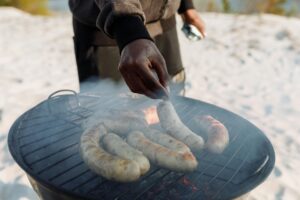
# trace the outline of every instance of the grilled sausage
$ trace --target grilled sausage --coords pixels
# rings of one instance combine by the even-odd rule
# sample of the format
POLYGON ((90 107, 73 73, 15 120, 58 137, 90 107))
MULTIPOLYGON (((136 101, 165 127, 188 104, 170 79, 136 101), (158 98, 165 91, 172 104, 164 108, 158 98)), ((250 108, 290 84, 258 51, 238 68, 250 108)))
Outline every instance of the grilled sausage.
POLYGON ((196 124, 201 132, 206 133, 208 138, 205 145, 208 150, 213 153, 222 153, 228 144, 229 142, 229 136, 227 128, 219 121, 212 117, 213 116, 206 115, 204 116, 198 117, 194 120, 196 120, 195 126, 196 124))
POLYGON ((169 149, 153 142, 146 138, 142 132, 139 131, 135 131, 130 133, 127 137, 127 142, 133 147, 143 152, 146 157, 152 162, 157 165, 174 171, 181 172, 190 172, 196 169, 197 165, 198 164, 196 159, 191 152, 181 153, 183 152, 176 152, 169 149))
POLYGON ((109 109, 111 110, 109 112, 111 116, 116 117, 120 116, 123 117, 127 117, 140 118, 144 118, 144 113, 140 110, 132 110, 116 109, 109 109))
POLYGON ((100 124, 84 132, 81 137, 80 144, 80 149, 81 155, 84 161, 91 170, 97 174, 102 176, 110 180, 113 180, 121 182, 129 182, 137 180, 141 174, 139 165, 135 161, 118 157, 111 154, 105 151, 99 144, 101 138, 107 134, 107 131, 103 124, 100 124))
POLYGON ((178 140, 177 140, 169 135, 161 132, 155 129, 151 129, 149 128, 144 130, 144 135, 149 139, 152 141, 161 145, 175 151, 185 153, 190 151, 189 147, 182 142, 178 140))
POLYGON ((102 142, 104 149, 108 151, 110 153, 121 157, 122 158, 136 161, 140 167, 141 175, 145 174, 149 169, 150 168, 150 164, 148 159, 143 155, 143 153, 133 148, 126 143, 122 138, 117 135, 112 133, 108 133, 103 137, 102 142))
POLYGON ((183 124, 176 112, 171 102, 169 101, 163 101, 158 105, 157 110, 158 114, 162 128, 164 128, 167 132, 169 134, 175 138, 181 141, 190 147, 192 150, 197 152, 202 150, 204 147, 204 141, 202 137, 196 134, 183 124))
POLYGON ((121 136, 125 136, 130 132, 136 130, 142 130, 146 128, 148 126, 145 120, 141 118, 139 118, 132 116, 120 116, 113 118, 108 118, 100 120, 104 123, 104 124, 108 131, 111 132, 115 133, 121 136))

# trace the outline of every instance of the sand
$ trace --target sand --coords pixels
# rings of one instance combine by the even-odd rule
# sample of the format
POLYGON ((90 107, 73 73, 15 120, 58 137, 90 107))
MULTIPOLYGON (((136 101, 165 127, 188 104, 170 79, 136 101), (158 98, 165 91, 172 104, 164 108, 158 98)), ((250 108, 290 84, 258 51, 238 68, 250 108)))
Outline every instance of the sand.
MULTIPOLYGON (((179 36, 184 63, 187 73, 186 96, 212 103, 232 111, 248 119, 265 132, 273 144, 277 157, 275 169, 267 180, 249 194, 248 199, 290 199, 300 199, 300 193, 298 189, 300 174, 300 162, 299 158, 300 148, 300 125, 298 121, 300 114, 300 40, 299 32, 300 19, 266 15, 241 16, 209 13, 203 13, 202 17, 206 20, 208 37, 204 40, 199 42, 190 42, 180 32, 179 36)), ((67 14, 51 17, 38 17, 27 14, 12 8, 0 8, 0 143, 0 199, 6 200, 25 199, 33 200, 37 198, 30 186, 24 173, 11 158, 7 146, 7 135, 10 127, 17 117, 41 101, 46 99, 49 94, 59 89, 71 89, 78 91, 78 84, 72 37, 71 16, 67 14)))

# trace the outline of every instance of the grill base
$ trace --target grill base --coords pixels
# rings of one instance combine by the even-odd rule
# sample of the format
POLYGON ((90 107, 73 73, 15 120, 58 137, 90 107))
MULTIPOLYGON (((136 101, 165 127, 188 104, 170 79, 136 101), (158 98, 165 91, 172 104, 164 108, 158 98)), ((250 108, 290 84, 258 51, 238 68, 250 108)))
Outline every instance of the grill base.
POLYGON ((83 200, 78 198, 77 198, 61 193, 60 192, 49 189, 49 187, 46 187, 36 181, 28 175, 27 174, 28 179, 34 190, 37 194, 41 200, 83 200))

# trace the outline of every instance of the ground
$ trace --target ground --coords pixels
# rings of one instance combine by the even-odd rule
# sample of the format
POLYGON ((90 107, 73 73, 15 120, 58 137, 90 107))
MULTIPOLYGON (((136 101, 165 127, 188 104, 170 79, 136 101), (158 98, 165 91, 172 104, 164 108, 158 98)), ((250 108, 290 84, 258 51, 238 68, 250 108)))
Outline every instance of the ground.
MULTIPOLYGON (((250 193, 247 199, 290 199, 300 199, 300 193, 298 189, 300 173, 300 163, 299 159, 300 147, 300 124, 298 120, 300 116, 300 38, 299 33, 300 19, 282 17, 271 15, 232 15, 208 13, 201 14, 207 25, 208 38, 199 42, 189 42, 181 32, 179 36, 182 54, 187 74, 187 96, 215 104, 232 111, 247 119, 264 131, 274 146, 276 154, 276 163, 275 168, 270 176, 265 182, 250 193)), ((16 118, 24 112, 46 98, 54 91, 66 88, 79 91, 72 39, 71 16, 66 14, 53 17, 35 17, 11 8, 1 8, 0 13, 0 124, 0 198, 5 200, 28 199, 32 200, 36 199, 24 173, 15 163, 8 152, 7 143, 7 135, 10 127, 16 118)), ((181 22, 177 24, 180 31, 181 22)))

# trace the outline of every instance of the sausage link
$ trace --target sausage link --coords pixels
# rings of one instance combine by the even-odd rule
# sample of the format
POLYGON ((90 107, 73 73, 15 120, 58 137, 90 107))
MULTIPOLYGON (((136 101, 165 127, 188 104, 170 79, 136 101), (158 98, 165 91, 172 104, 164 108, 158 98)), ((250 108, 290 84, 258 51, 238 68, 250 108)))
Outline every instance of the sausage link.
POLYGON ((204 147, 204 141, 202 137, 196 134, 183 124, 176 112, 171 102, 169 101, 163 101, 158 105, 157 110, 158 114, 162 128, 164 128, 167 132, 169 134, 175 138, 181 141, 190 147, 193 151, 197 152, 201 151, 204 147))
POLYGON ((219 154, 223 152, 227 146, 229 142, 229 134, 227 129, 222 123, 211 116, 210 115, 207 115, 199 117, 195 118, 196 122, 197 123, 195 123, 198 127, 200 131, 206 134, 208 138, 205 145, 208 150, 213 153, 217 153, 219 154))
POLYGON ((118 156, 122 158, 132 160, 137 162, 140 168, 141 174, 142 175, 146 173, 149 170, 150 166, 149 160, 143 155, 143 153, 133 148, 125 142, 122 138, 117 135, 112 133, 108 133, 103 137, 102 142, 104 149, 108 151, 110 153, 118 156))
POLYGON ((137 180, 141 174, 139 165, 134 161, 127 159, 123 159, 117 156, 110 154, 103 149, 99 144, 101 138, 107 134, 107 131, 103 124, 100 124, 84 132, 81 137, 80 144, 80 152, 82 157, 84 161, 91 170, 97 174, 102 176, 107 179, 122 182, 131 182, 137 180))
POLYGON ((109 119, 111 118, 108 118, 102 120, 102 121, 109 132, 112 132, 117 134, 121 136, 125 136, 132 131, 137 130, 142 130, 146 128, 147 126, 147 125, 146 121, 140 118, 140 119, 136 117, 130 116, 120 116, 118 117, 109 119))
POLYGON ((149 129, 145 129, 144 134, 146 137, 152 141, 161 145, 175 151, 184 153, 186 152, 190 152, 190 150, 188 146, 182 142, 178 140, 167 134, 161 132, 155 129, 153 129, 147 128, 149 129))
POLYGON ((152 162, 157 165, 174 171, 181 172, 190 172, 196 169, 197 165, 198 164, 196 159, 191 152, 182 153, 173 151, 167 148, 153 142, 146 138, 142 132, 138 131, 135 131, 130 133, 127 137, 127 142, 133 147, 143 152, 146 157, 152 162))

